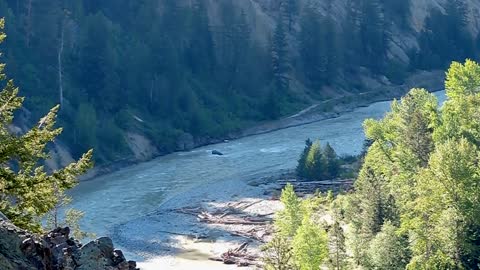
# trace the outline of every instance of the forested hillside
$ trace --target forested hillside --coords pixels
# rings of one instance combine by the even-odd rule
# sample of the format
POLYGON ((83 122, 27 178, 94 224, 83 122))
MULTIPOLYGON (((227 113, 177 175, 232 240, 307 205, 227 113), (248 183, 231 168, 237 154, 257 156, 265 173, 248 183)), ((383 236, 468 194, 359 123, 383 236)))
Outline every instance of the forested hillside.
POLYGON ((32 115, 26 119, 36 119, 55 104, 60 104, 59 121, 65 128, 62 138, 76 157, 93 146, 96 150, 96 162, 101 163, 133 156, 136 142, 149 145, 151 155, 189 148, 199 142, 223 137, 231 132, 259 121, 279 118, 318 100, 370 90, 365 77, 384 85, 401 84, 408 75, 419 69, 431 70, 444 68, 453 60, 475 58, 480 49, 476 27, 474 1, 460 0, 451 1, 429 0, 418 1, 378 0, 277 0, 144 0, 140 1, 120 0, 95 1, 91 0, 0 0, 0 15, 6 18, 7 38, 4 57, 7 63, 7 73, 18 80, 23 94, 28 97, 26 107, 32 115))
MULTIPOLYGON (((363 122, 368 143, 360 162, 360 169, 352 188, 345 192, 323 194, 319 193, 301 200, 295 193, 293 185, 288 184, 280 197, 286 208, 277 213, 275 222, 276 232, 272 241, 265 246, 265 269, 383 269, 393 270, 444 269, 479 269, 480 236, 479 181, 480 101, 480 65, 470 60, 463 63, 454 62, 447 73, 445 84, 447 100, 441 105, 435 95, 424 89, 414 88, 408 94, 392 103, 391 110, 381 120, 369 119, 363 122)), ((318 172, 328 175, 331 162, 326 153, 334 151, 327 145, 322 153, 319 144, 309 142, 299 161, 298 173, 306 172, 309 179, 320 179, 318 172)))

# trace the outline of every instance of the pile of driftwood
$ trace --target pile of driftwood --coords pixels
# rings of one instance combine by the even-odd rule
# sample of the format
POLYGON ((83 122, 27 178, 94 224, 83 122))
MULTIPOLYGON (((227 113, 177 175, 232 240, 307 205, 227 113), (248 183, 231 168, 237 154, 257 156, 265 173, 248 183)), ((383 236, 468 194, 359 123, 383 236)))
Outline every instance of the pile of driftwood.
POLYGON ((248 254, 247 250, 248 244, 247 242, 241 245, 237 248, 235 249, 231 249, 224 253, 219 257, 213 257, 209 258, 210 260, 222 262, 225 264, 234 265, 241 267, 251 266, 254 265, 258 266, 259 264, 258 263, 259 257, 254 255, 248 254))
POLYGON ((207 223, 215 224, 234 225, 263 225, 267 223, 270 219, 264 216, 265 215, 259 216, 230 216, 226 213, 219 215, 212 214, 207 212, 202 212, 197 215, 199 221, 207 223))
POLYGON ((199 222, 220 225, 239 225, 233 229, 228 230, 231 235, 245 238, 251 240, 255 240, 261 242, 265 242, 265 236, 271 234, 271 229, 268 225, 272 223, 273 212, 271 213, 260 215, 252 215, 244 212, 244 210, 253 205, 261 202, 263 200, 257 200, 253 201, 243 201, 232 203, 211 212, 206 211, 205 209, 200 207, 190 208, 182 208, 174 210, 178 213, 186 214, 195 216, 199 222))

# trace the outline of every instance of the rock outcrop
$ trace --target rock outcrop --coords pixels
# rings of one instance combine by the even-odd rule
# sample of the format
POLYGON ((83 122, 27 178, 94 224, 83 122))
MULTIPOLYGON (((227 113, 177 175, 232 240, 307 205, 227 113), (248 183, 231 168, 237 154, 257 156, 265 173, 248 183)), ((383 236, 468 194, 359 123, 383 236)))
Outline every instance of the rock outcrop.
POLYGON ((223 153, 217 150, 213 150, 212 153, 212 155, 216 155, 220 156, 225 155, 223 153))
POLYGON ((0 214, 0 269, 3 270, 69 270, 136 270, 136 262, 126 260, 123 254, 120 250, 115 250, 111 238, 103 237, 83 245, 78 241, 70 237, 70 230, 68 227, 64 228, 59 228, 42 236, 31 234, 15 226, 5 219, 0 214))

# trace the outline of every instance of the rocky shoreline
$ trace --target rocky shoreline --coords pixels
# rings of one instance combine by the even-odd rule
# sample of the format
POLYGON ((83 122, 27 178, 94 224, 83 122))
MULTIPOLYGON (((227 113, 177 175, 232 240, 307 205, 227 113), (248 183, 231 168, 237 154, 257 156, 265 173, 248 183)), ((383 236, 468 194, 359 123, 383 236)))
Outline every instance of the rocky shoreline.
POLYGON ((103 237, 83 245, 77 240, 71 237, 69 228, 58 228, 44 235, 38 235, 30 233, 20 229, 12 224, 7 218, 0 213, 0 269, 5 270, 16 270, 20 269, 29 270, 139 270, 135 261, 127 261, 124 256, 122 251, 115 249, 112 240, 107 237, 103 237))
MULTIPOLYGON (((294 115, 277 120, 259 123, 252 127, 249 127, 221 138, 206 138, 196 139, 191 136, 186 135, 179 141, 179 145, 177 151, 188 151, 205 146, 220 143, 226 140, 233 140, 256 135, 268 133, 292 127, 304 125, 324 120, 338 117, 342 114, 349 112, 361 107, 365 107, 377 102, 388 101, 395 98, 399 98, 414 87, 420 87, 425 88, 433 92, 443 90, 444 88, 444 71, 420 71, 410 76, 403 85, 386 85, 377 83, 373 84, 369 87, 370 91, 338 97, 317 103, 302 111, 294 115)), ((79 180, 83 181, 92 180, 93 178, 119 170, 128 166, 132 166, 140 163, 152 160, 161 156, 170 154, 173 152, 166 152, 158 153, 154 151, 150 151, 152 155, 139 158, 127 158, 115 161, 105 165, 97 166, 79 180)))

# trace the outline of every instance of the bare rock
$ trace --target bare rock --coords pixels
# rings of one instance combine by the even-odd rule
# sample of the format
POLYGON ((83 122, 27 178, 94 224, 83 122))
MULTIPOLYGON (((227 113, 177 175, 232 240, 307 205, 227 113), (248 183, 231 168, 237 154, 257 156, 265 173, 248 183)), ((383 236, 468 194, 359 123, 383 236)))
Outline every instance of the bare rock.
POLYGON ((220 156, 225 155, 223 153, 217 150, 213 150, 212 153, 212 155, 216 155, 220 156))
POLYGON ((111 239, 106 237, 102 237, 83 246, 76 240, 69 237, 70 231, 69 227, 63 228, 58 228, 42 236, 30 234, 27 232, 18 228, 4 218, 0 218, 0 270, 15 270, 19 269, 32 270, 96 270, 137 270, 135 261, 127 261, 124 256, 122 251, 115 250, 111 239))

